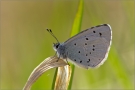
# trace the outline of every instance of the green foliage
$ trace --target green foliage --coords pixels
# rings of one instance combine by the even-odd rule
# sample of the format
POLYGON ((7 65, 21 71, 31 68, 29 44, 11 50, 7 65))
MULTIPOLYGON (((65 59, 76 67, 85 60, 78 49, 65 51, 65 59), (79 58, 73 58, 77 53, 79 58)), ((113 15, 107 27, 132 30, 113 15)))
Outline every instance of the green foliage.
MULTIPOLYGON (((74 76, 71 80, 72 89, 133 89, 134 87, 134 43, 134 16, 135 18, 134 11, 134 1, 132 0, 84 0, 84 2, 81 0, 82 4, 78 10, 78 5, 80 5, 80 2, 75 0, 56 0, 58 1, 53 0, 49 1, 49 0, 43 1, 2 1, 1 4, 1 65, 1 71, 0 75, 1 85, 1 89, 22 89, 32 70, 41 62, 46 58, 55 54, 52 48, 52 43, 57 41, 46 31, 46 28, 51 28, 53 32, 60 42, 66 41, 69 37, 69 35, 72 36, 81 31, 78 30, 84 30, 93 26, 106 23, 111 25, 112 29, 113 38, 112 39, 112 46, 107 60, 100 68, 87 70, 80 68, 76 67, 74 71, 74 76), (75 14, 79 10, 81 14, 75 14)), ((48 71, 44 74, 36 81, 32 87, 32 90, 41 89, 51 89, 52 84, 55 71, 53 68, 52 70, 48 71)))
MULTIPOLYGON (((83 0, 80 0, 78 7, 78 10, 76 14, 72 28, 71 35, 70 34, 71 37, 75 35, 80 32, 81 28, 82 21, 83 13, 84 4, 83 0)), ((72 69, 71 77, 68 89, 71 90, 72 88, 71 89, 73 78, 75 66, 73 64, 71 65, 72 69)))

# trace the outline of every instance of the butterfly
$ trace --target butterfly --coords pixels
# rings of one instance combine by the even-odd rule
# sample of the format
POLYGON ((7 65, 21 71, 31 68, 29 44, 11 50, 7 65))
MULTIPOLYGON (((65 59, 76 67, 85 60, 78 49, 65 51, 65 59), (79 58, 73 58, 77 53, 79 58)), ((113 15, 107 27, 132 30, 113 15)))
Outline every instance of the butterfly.
POLYGON ((97 67, 103 64, 105 61, 107 59, 111 44, 112 40, 112 33, 111 26, 108 24, 104 24, 100 25, 86 29, 74 36, 70 38, 66 41, 62 43, 59 43, 58 39, 55 37, 50 28, 46 30, 57 40, 57 43, 54 43, 53 47, 57 54, 59 58, 65 59, 69 59, 68 60, 76 65, 86 69, 91 68, 97 67))

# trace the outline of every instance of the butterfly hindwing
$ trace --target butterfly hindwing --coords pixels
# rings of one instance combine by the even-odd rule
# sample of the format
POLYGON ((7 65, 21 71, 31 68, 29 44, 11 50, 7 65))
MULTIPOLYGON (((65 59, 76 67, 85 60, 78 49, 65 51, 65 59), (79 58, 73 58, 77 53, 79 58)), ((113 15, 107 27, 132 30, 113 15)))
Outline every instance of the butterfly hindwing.
POLYGON ((105 24, 103 25, 101 25, 94 27, 88 29, 83 31, 69 39, 64 43, 66 55, 67 55, 67 59, 68 57, 71 61, 72 62, 82 67, 87 68, 91 67, 95 67, 99 65, 105 61, 108 54, 108 51, 110 47, 111 41, 111 27, 110 29, 109 25, 105 24))

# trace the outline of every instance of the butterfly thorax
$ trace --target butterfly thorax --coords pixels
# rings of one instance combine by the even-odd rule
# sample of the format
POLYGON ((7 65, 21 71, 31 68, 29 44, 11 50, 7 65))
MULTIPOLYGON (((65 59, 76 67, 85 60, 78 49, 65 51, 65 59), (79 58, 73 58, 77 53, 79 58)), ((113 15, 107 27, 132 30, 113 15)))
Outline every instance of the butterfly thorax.
POLYGON ((53 47, 56 52, 58 56, 59 57, 63 59, 65 59, 67 57, 65 51, 65 47, 63 43, 54 43, 53 47))

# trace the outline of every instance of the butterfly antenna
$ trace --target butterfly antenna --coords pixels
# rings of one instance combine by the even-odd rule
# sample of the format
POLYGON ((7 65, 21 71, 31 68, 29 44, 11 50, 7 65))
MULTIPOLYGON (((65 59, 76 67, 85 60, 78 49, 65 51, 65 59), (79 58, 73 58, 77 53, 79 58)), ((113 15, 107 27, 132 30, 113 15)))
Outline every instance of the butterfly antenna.
POLYGON ((51 29, 46 29, 56 40, 59 44, 59 42, 57 38, 56 38, 54 34, 53 34, 51 29))

